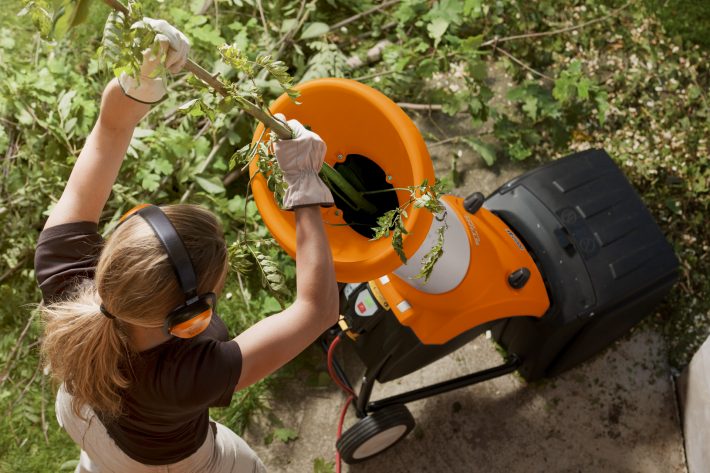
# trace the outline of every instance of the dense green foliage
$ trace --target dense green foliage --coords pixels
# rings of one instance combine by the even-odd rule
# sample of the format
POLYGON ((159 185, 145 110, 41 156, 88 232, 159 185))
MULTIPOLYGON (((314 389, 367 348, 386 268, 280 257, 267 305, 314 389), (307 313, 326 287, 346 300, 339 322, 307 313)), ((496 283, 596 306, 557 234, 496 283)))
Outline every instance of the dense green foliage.
MULTIPOLYGON (((710 330, 710 264, 710 238, 707 222, 710 182, 708 163, 708 51, 678 35, 696 18, 691 4, 685 1, 668 34, 654 13, 672 8, 665 2, 625 6, 613 1, 558 1, 406 0, 339 26, 339 22, 371 9, 376 2, 348 0, 263 0, 263 16, 253 0, 210 1, 142 3, 148 16, 164 18, 181 28, 193 42, 192 58, 237 84, 241 77, 220 60, 219 46, 232 44, 251 60, 264 53, 283 60, 296 82, 326 76, 358 78, 399 102, 434 105, 434 113, 446 113, 472 122, 479 133, 455 138, 493 166, 496 159, 551 159, 577 149, 601 145, 618 161, 658 219, 682 261, 681 281, 656 320, 667 335, 674 366, 681 367, 710 330), (366 53, 383 40, 389 41, 379 56, 366 53), (492 85, 501 75, 512 84, 503 90, 492 85)), ((31 266, 34 244, 49 207, 56 201, 97 114, 101 90, 113 74, 96 56, 109 8, 95 1, 86 24, 54 43, 41 40, 30 19, 46 21, 36 10, 19 18, 7 14, 0 18, 0 151, 2 175, 0 182, 0 364, 0 471, 47 471, 77 457, 77 449, 53 422, 53 386, 42 372, 37 355, 40 327, 31 305, 40 300, 31 266)), ((137 130, 101 227, 108 233, 121 213, 140 201, 167 203, 184 199, 209 206, 222 218, 230 243, 245 235, 255 240, 269 238, 248 191, 247 176, 229 164, 233 153, 248 143, 256 121, 235 109, 213 115, 185 104, 198 97, 208 107, 218 102, 209 91, 198 92, 186 73, 174 78, 168 100, 152 110, 137 130)), ((294 278, 293 263, 273 245, 259 243, 256 253, 238 246, 232 249, 235 274, 229 281, 219 311, 236 332, 288 302, 294 278)), ((213 413, 236 431, 245 428, 252 413, 268 408, 272 378, 237 394, 232 407, 213 413)), ((258 77, 253 81, 268 101, 281 91, 276 81, 258 77)), ((20 12, 20 0, 0 0, 4 12, 20 12)), ((291 438, 287 426, 277 425, 272 441, 291 438)))

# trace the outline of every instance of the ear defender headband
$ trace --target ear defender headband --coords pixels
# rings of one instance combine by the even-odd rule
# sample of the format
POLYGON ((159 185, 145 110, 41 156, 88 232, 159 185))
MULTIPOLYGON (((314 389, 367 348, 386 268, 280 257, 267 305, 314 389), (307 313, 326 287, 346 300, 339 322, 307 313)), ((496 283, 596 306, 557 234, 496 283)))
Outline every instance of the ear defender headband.
POLYGON ((209 292, 201 295, 197 295, 197 278, 190 258, 182 240, 171 222, 159 207, 149 204, 141 204, 128 211, 119 221, 119 225, 135 215, 140 215, 151 227, 167 253, 169 261, 175 273, 181 289, 185 296, 185 302, 167 315, 164 324, 165 333, 181 338, 192 338, 205 330, 209 325, 216 302, 216 294, 209 292))

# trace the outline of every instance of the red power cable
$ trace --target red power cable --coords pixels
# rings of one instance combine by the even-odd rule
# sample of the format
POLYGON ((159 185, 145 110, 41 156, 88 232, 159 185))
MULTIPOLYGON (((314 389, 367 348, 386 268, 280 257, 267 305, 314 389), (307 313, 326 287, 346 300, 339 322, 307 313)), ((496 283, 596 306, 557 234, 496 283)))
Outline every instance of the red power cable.
POLYGON ((334 338, 329 347, 327 357, 327 363, 328 371, 330 375, 333 380, 345 393, 350 395, 355 396, 354 392, 351 388, 344 384, 335 371, 333 366, 333 362, 335 347, 339 344, 343 331, 339 335, 334 338))
MULTIPOLYGON (((340 417, 337 430, 337 439, 339 440, 341 436, 345 417, 347 410, 354 398, 351 394, 348 398, 341 411, 340 417)), ((341 473, 341 457, 339 452, 336 447, 336 473, 341 473)))
MULTIPOLYGON (((347 400, 341 411, 337 429, 337 440, 339 440, 341 436, 345 417, 348 407, 356 396, 353 390, 343 383, 341 379, 338 377, 333 365, 335 348, 339 343, 344 332, 340 332, 334 339, 329 346, 327 357, 327 366, 329 374, 333 380, 348 396, 347 400)), ((336 473, 341 473, 341 457, 339 452, 336 447, 336 473)))

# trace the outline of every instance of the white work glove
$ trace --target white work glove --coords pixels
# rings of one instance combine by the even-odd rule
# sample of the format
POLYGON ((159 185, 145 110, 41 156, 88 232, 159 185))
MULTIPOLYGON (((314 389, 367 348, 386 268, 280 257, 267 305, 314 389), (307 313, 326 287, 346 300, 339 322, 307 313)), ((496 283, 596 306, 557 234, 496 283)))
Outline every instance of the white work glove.
POLYGON ((118 81, 126 95, 142 103, 153 104, 161 101, 167 93, 167 81, 158 71, 162 58, 165 57, 164 66, 172 73, 178 73, 187 61, 190 45, 188 38, 181 32, 166 21, 144 17, 142 21, 135 22, 130 28, 146 28, 156 32, 155 41, 158 45, 158 51, 156 55, 150 47, 143 51, 143 60, 139 78, 134 78, 124 72, 119 76, 118 81))
MULTIPOLYGON (((274 151, 285 180, 288 185, 284 195, 283 206, 285 210, 293 210, 294 208, 315 205, 329 207, 334 204, 332 193, 320 178, 318 174, 323 164, 326 151, 326 145, 318 135, 308 130, 298 120, 288 120, 288 125, 293 133, 293 138, 289 140, 279 140, 274 143, 274 151)), ((276 113, 275 117, 282 121, 286 121, 284 115, 276 113)))

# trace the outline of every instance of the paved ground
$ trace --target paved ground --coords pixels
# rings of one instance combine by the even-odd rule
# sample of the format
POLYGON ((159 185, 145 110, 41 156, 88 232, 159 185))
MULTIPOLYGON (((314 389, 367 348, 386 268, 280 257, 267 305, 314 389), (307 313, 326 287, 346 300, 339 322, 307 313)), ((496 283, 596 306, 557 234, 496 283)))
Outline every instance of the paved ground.
MULTIPOLYGON (((344 467, 343 471, 383 473, 428 472, 436 473, 559 472, 609 473, 618 472, 667 473, 686 472, 683 447, 674 393, 662 337, 650 329, 640 328, 594 359, 553 380, 529 386, 514 374, 408 405, 418 424, 414 432, 392 449, 373 459, 359 465, 344 467)), ((245 437, 273 472, 311 472, 316 458, 333 461, 336 424, 344 396, 333 387, 306 387, 304 382, 291 382, 275 400, 273 413, 284 425, 298 432, 298 439, 286 444, 276 440, 267 447, 262 439, 274 429, 265 425, 252 427, 245 437)), ((375 387, 374 399, 500 364, 502 360, 490 340, 480 337, 455 353, 404 378, 375 387)), ((507 164, 490 169, 481 164, 480 158, 463 149, 457 163, 463 179, 454 193, 461 195, 477 190, 487 194, 502 183, 535 165, 532 159, 522 165, 507 164)), ((438 177, 448 172, 451 158, 459 149, 455 144, 430 147, 438 177)), ((445 138, 465 132, 455 119, 436 125, 426 118, 417 122, 421 129, 445 138)), ((356 356, 344 349, 341 355, 353 380, 363 371, 356 356)), ((346 419, 346 428, 357 421, 351 411, 346 419)), ((318 352, 311 350, 311 359, 320 360, 318 352)))
MULTIPOLYGON (((673 391, 661 337, 652 331, 641 329, 589 362, 553 380, 529 386, 514 374, 408 405, 418 423, 415 431, 394 448, 367 462, 343 469, 352 472, 449 472, 571 472, 600 473, 621 472, 666 473, 685 472, 685 462, 673 391)), ((315 458, 332 460, 337 417, 344 398, 336 389, 305 388, 303 383, 294 383, 284 390, 276 401, 274 413, 288 427, 298 432, 298 440, 285 444, 277 441, 266 447, 262 440, 269 430, 251 429, 247 439, 273 472, 311 472, 315 458)), ((501 359, 490 340, 480 337, 459 351, 403 379, 377 386, 373 399, 443 380, 500 363, 501 359)), ((340 357, 347 359, 348 371, 355 375, 360 367, 356 356, 345 349, 340 357)), ((357 420, 351 412, 346 419, 346 428, 357 420)))

